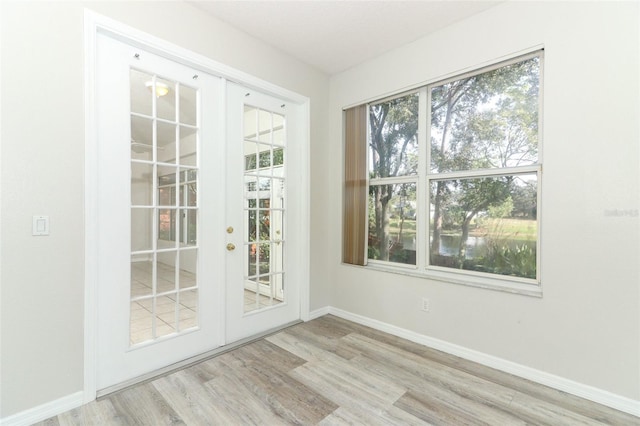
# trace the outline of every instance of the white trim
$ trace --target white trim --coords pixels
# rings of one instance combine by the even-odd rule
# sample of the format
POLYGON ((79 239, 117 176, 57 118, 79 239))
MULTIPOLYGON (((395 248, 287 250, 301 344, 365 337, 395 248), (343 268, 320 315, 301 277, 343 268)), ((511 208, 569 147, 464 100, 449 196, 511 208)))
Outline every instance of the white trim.
POLYGON ((424 335, 380 321, 329 306, 312 312, 316 314, 328 311, 329 314, 388 333, 437 350, 499 370, 591 401, 640 417, 640 401, 619 395, 530 367, 458 345, 424 335))
POLYGON ((154 54, 165 58, 208 73, 259 91, 300 104, 308 103, 308 98, 242 71, 236 69, 149 34, 85 8, 85 21, 92 33, 100 32, 129 45, 142 48, 154 54))
MULTIPOLYGON (((508 59, 497 61, 484 66, 469 70, 466 72, 450 76, 441 80, 432 82, 430 85, 443 85, 462 79, 464 79, 476 76, 508 66, 531 59, 538 56, 542 57, 542 52, 544 52, 544 47, 541 47, 524 54, 511 57, 508 59)), ((539 87, 543 87, 540 84, 539 87)))
MULTIPOLYGON (((222 308, 218 314, 218 331, 221 338, 220 344, 224 347, 228 342, 226 330, 226 310, 222 308)), ((219 111, 226 111, 228 102, 228 80, 224 78, 220 78, 220 93, 221 95, 217 107, 219 111)), ((226 115, 223 120, 220 120, 220 125, 216 136, 217 140, 224 141, 226 140, 228 122, 228 118, 226 115)), ((219 285, 219 294, 220 300, 226 301, 227 299, 226 285, 219 285)), ((220 149, 219 155, 224 156, 223 158, 227 158, 227 152, 228 148, 226 144, 222 143, 220 149)), ((227 263, 224 264, 224 269, 219 272, 223 277, 227 277, 227 263)), ((222 193, 225 200, 228 199, 228 188, 224 187, 222 193)), ((219 172, 224 176, 225 171, 219 172)))
POLYGON ((492 169, 458 170, 460 171, 445 172, 439 173, 427 172, 426 175, 430 181, 437 181, 459 179, 463 179, 483 177, 489 177, 512 176, 526 174, 531 174, 538 173, 541 168, 540 162, 531 165, 512 167, 504 167, 492 169))
POLYGON ((480 273, 472 271, 455 270, 450 268, 431 266, 420 269, 414 265, 409 265, 391 262, 381 261, 377 261, 369 259, 368 263, 364 266, 343 263, 340 265, 349 267, 360 268, 427 279, 435 280, 446 283, 473 287, 504 292, 521 295, 537 297, 543 297, 542 286, 534 281, 523 278, 504 276, 493 274, 484 276, 480 273))
POLYGON ((0 424, 7 426, 15 426, 30 425, 58 415, 65 412, 79 407, 83 405, 84 397, 83 392, 78 392, 23 411, 2 419, 0 419, 0 424))
POLYGON ((399 88, 390 92, 384 92, 365 99, 347 104, 342 106, 343 111, 350 108, 364 104, 374 104, 385 100, 392 99, 399 95, 410 93, 417 90, 422 87, 446 81, 450 79, 454 79, 458 76, 466 75, 472 73, 476 70, 485 69, 492 66, 510 61, 545 49, 544 44, 538 44, 522 50, 503 55, 495 59, 490 59, 476 64, 434 77, 412 84, 399 88))
POLYGON ((303 142, 301 148, 300 156, 298 159, 302 167, 299 169, 306 172, 301 173, 298 177, 301 183, 302 191, 300 191, 299 208, 300 215, 299 219, 299 232, 301 236, 301 242, 299 262, 299 266, 302 271, 306 271, 303 277, 298 277, 300 285, 299 289, 300 311, 300 319, 304 321, 308 321, 310 316, 310 275, 311 229, 311 217, 310 202, 311 186, 309 169, 311 171, 310 160, 310 142, 311 140, 310 127, 311 120, 310 103, 308 99, 300 108, 300 116, 295 118, 301 123, 308 123, 308 125, 304 126, 300 136, 303 142))
POLYGON ((369 186, 378 185, 400 184, 407 183, 418 183, 418 174, 413 174, 409 175, 406 175, 390 177, 376 178, 369 178, 369 186))
MULTIPOLYGON (((322 308, 314 310, 315 311, 310 312, 309 316, 309 320, 311 320, 316 319, 325 315, 332 314, 331 309, 335 309, 328 306, 322 308)), ((338 314, 334 314, 334 315, 339 316, 338 314)))
POLYGON ((96 70, 96 53, 97 31, 98 25, 93 14, 85 9, 84 20, 84 91, 85 113, 84 204, 84 244, 85 248, 84 257, 85 266, 84 271, 84 377, 83 381, 84 397, 84 404, 95 400, 97 387, 96 377, 97 335, 98 320, 97 315, 97 291, 98 269, 97 265, 98 251, 98 224, 96 219, 98 215, 98 178, 97 173, 98 167, 98 149, 96 129, 96 99, 95 92, 96 70))
MULTIPOLYGON (((310 146, 310 99, 304 96, 218 62, 89 10, 84 9, 84 20, 85 150, 85 175, 84 179, 85 213, 85 277, 84 318, 84 390, 82 394, 85 404, 96 399, 97 391, 96 375, 97 371, 97 281, 98 273, 97 262, 98 212, 97 189, 98 185, 97 172, 98 157, 97 152, 95 83, 96 79, 96 48, 97 34, 100 33, 130 45, 137 46, 157 55, 186 65, 229 81, 237 82, 245 86, 299 105, 303 115, 298 118, 304 131, 301 140, 305 165, 304 170, 308 170, 310 146)), ((300 226, 304 234, 302 244, 304 279, 300 279, 300 318, 304 320, 309 318, 309 274, 310 216, 309 191, 307 190, 300 199, 302 215, 300 226)), ((306 174, 300 177, 303 188, 310 188, 310 177, 306 174)))
MULTIPOLYGON (((0 55, 0 93, 2 93, 2 59, 2 55, 0 55)), ((0 177, 2 174, 2 160, 2 145, 0 142, 0 177)), ((0 225, 2 222, 1 218, 2 204, 1 200, 2 198, 2 188, 0 188, 0 225)), ((0 131, 2 127, 1 123, 2 121, 2 116, 1 112, 2 108, 2 102, 0 102, 0 131)), ((2 275, 1 271, 2 269, 1 261, 0 262, 0 288, 2 288, 2 275)), ((0 334, 0 359, 2 355, 2 337, 0 334)), ((0 291, 0 314, 2 309, 2 291, 0 291)), ((3 399, 2 390, 3 386, 0 385, 0 401, 4 400, 3 399)), ((0 242, 3 241, 2 236, 2 226, 0 226, 0 242)), ((2 244, 0 244, 0 259, 2 259, 2 244)), ((2 17, 2 6, 0 3, 0 20, 2 17)), ((2 374, 0 370, 0 383, 2 383, 2 374)), ((0 34, 0 46, 2 43, 2 37, 0 34)), ((0 417, 0 424, 3 423, 0 417)), ((1 411, 0 414, 1 417, 1 411)))

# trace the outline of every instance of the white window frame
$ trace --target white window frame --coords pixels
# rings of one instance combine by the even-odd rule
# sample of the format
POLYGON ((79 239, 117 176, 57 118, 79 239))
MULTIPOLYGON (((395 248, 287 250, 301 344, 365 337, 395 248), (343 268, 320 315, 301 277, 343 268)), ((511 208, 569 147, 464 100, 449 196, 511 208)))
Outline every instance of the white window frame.
MULTIPOLYGON (((418 118, 418 169, 416 174, 412 174, 379 178, 370 178, 371 163, 370 146, 367 147, 367 204, 366 213, 368 218, 369 212, 369 205, 368 198, 371 185, 416 184, 416 212, 422 211, 421 196, 421 188, 424 188, 422 180, 424 174, 420 172, 424 153, 422 152, 425 146, 421 138, 424 133, 424 122, 420 118, 420 111, 423 111, 423 92, 426 88, 407 91, 368 103, 366 112, 367 120, 367 144, 369 144, 371 136, 371 129, 369 123, 370 109, 371 105, 375 105, 396 99, 413 95, 417 93, 419 97, 418 118)), ((368 256, 369 226, 365 227, 365 264, 376 266, 382 269, 389 267, 410 270, 416 269, 416 265, 370 259, 368 256)), ((419 222, 417 219, 416 226, 416 263, 419 264, 419 257, 423 251, 419 239, 421 235, 418 231, 419 222)), ((418 219, 422 216, 417 212, 418 219)))
MULTIPOLYGON (((418 155, 418 175, 414 175, 383 178, 367 178, 367 195, 370 185, 417 182, 416 265, 369 259, 368 254, 368 225, 366 230, 365 251, 366 267, 380 271, 430 279, 450 283, 540 297, 542 296, 541 273, 541 226, 542 158, 544 71, 544 49, 538 48, 527 53, 514 56, 470 71, 434 81, 415 89, 369 102, 367 106, 367 118, 369 117, 369 106, 415 93, 419 93, 418 155), (538 159, 536 164, 525 166, 504 168, 432 173, 430 169, 431 111, 431 89, 444 84, 488 72, 529 59, 539 56, 539 67, 540 71, 538 105, 538 159), (431 181, 479 177, 513 176, 519 174, 535 174, 537 181, 537 201, 536 278, 532 279, 429 265, 429 210, 429 189, 431 181)), ((371 156, 367 147, 367 170, 370 170, 371 156)), ((367 119, 367 144, 370 139, 370 127, 367 119)), ((370 211, 367 204, 367 218, 370 211)))

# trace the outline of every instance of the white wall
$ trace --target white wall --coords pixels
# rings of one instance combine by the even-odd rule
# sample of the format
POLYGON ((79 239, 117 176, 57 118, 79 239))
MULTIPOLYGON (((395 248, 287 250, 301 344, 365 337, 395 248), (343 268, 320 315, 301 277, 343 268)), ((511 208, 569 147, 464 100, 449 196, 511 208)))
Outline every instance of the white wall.
MULTIPOLYGON (((312 103, 311 156, 321 160, 328 154, 318 149, 327 143, 328 77, 253 38, 203 14, 184 2, 19 2, 1 1, 2 162, 1 167, 2 219, 1 300, 1 376, 0 419, 83 390, 83 308, 84 274, 83 189, 84 169, 83 44, 83 6, 191 50, 309 97, 312 103), (31 237, 31 217, 36 214, 50 215, 51 235, 47 237, 31 237)), ((323 215, 316 215, 327 203, 323 197, 312 194, 312 238, 321 239, 323 215)), ((328 305, 329 295, 323 280, 313 278, 311 308, 316 309, 328 305)), ((312 274, 327 269, 326 244, 312 253, 312 274)), ((319 168, 312 164, 312 181, 324 180, 324 168, 319 168)))
MULTIPOLYGON (((639 22, 638 3, 514 2, 501 5, 331 78, 330 120, 331 126, 329 157, 342 158, 340 108, 486 63, 537 45, 545 45, 543 161, 541 220, 543 298, 537 298, 373 271, 340 264, 341 236, 341 198, 331 198, 329 223, 331 304, 338 308, 514 362, 633 399, 640 400, 639 217, 611 217, 604 212, 613 209, 639 209, 639 189, 639 22), (421 297, 430 298, 431 313, 420 312, 421 297)), ((341 175, 336 171, 327 177, 331 193, 341 193, 341 175)))

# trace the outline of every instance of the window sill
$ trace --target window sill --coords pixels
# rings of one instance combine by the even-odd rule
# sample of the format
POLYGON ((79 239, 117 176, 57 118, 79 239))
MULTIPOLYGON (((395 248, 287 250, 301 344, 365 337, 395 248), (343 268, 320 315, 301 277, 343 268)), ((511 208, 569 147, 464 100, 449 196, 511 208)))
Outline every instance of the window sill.
MULTIPOLYGON (((390 264, 370 260, 364 268, 377 271, 397 274, 439 281, 449 283, 479 288, 541 298, 543 293, 541 285, 527 280, 496 275, 490 276, 481 276, 461 271, 452 271, 431 267, 421 271, 412 265, 390 264)), ((348 266, 356 266, 354 265, 344 264, 348 266)))

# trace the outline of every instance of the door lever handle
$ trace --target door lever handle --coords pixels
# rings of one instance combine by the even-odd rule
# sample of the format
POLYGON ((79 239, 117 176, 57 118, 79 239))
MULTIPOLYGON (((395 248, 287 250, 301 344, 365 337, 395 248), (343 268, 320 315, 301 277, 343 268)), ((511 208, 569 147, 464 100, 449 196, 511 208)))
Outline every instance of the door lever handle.
POLYGON ((228 251, 232 251, 236 248, 234 244, 230 243, 228 244, 227 244, 226 248, 228 251))

